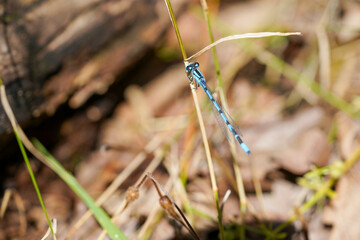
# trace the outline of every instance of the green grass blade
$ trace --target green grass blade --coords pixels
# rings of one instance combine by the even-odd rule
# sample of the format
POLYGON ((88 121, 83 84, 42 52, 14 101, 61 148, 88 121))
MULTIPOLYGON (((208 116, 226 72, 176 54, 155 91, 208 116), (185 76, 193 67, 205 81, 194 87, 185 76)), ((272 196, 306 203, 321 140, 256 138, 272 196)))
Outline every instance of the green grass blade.
POLYGON ((187 58, 186 52, 183 44, 181 36, 177 23, 175 16, 170 0, 165 0, 165 3, 167 7, 171 22, 172 22, 174 28, 178 41, 182 56, 184 60, 187 58))
POLYGON ((12 111, 9 104, 7 99, 5 87, 3 83, 1 76, 0 79, 0 93, 1 103, 3 107, 6 114, 8 115, 9 119, 12 123, 12 127, 21 152, 28 170, 30 177, 34 187, 39 200, 41 206, 45 215, 46 219, 52 235, 53 239, 56 240, 56 236, 54 231, 50 220, 44 203, 38 186, 28 158, 27 154, 19 135, 17 131, 16 125, 12 122, 9 113, 12 114, 12 111))
POLYGON ((45 155, 48 161, 47 163, 51 169, 57 173, 60 177, 82 200, 92 212, 94 216, 103 229, 106 230, 110 238, 113 239, 127 240, 126 236, 119 230, 106 213, 102 208, 98 206, 88 193, 82 188, 74 176, 67 171, 45 148, 36 138, 32 142, 37 149, 45 155))
POLYGON ((53 239, 56 239, 55 233, 54 231, 49 217, 44 203, 38 186, 33 172, 31 166, 25 149, 16 130, 17 129, 14 129, 14 133, 19 146, 21 152, 28 170, 30 177, 37 195, 41 206, 45 215, 46 219, 47 222, 51 232, 53 239))
MULTIPOLYGON (((120 231, 101 207, 97 206, 94 200, 90 196, 80 185, 74 177, 65 169, 58 162, 45 148, 38 140, 34 140, 32 144, 18 124, 12 110, 7 98, 5 89, 2 80, 0 76, 0 95, 1 103, 3 107, 6 114, 10 121, 19 144, 22 153, 23 153, 25 160, 27 157, 23 143, 27 149, 43 163, 49 167, 59 175, 73 190, 84 202, 92 212, 98 222, 102 227, 108 234, 111 239, 119 240, 127 240, 124 234, 120 231)), ((50 222, 49 224, 50 228, 51 226, 50 222)))

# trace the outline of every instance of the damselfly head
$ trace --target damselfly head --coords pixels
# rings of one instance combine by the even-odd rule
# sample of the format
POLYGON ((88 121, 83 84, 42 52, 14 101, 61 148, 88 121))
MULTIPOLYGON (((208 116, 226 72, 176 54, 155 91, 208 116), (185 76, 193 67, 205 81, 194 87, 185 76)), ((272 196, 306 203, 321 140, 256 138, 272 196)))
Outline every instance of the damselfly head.
POLYGON ((188 71, 188 72, 192 70, 193 68, 193 66, 191 62, 187 67, 186 65, 186 71, 188 71))
POLYGON ((191 62, 193 63, 188 63, 190 64, 186 67, 186 71, 191 71, 196 68, 199 67, 199 63, 197 62, 191 62))

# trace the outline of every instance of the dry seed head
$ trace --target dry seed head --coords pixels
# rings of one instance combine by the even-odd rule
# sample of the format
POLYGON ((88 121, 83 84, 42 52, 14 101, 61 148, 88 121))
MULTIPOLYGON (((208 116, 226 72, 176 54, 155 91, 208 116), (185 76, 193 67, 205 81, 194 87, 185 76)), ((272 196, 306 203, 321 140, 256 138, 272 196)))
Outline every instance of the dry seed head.
POLYGON ((180 218, 179 216, 176 212, 173 207, 173 205, 169 198, 165 195, 163 196, 159 199, 159 201, 160 205, 169 213, 175 218, 181 219, 180 218))
POLYGON ((131 186, 132 187, 129 187, 126 193, 126 200, 128 203, 133 201, 138 198, 139 194, 139 189, 135 187, 131 186))

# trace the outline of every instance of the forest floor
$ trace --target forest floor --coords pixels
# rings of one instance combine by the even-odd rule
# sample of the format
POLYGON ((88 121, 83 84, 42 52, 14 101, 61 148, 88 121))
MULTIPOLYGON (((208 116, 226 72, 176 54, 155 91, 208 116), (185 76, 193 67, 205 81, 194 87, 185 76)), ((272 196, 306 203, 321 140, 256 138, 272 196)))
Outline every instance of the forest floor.
MULTIPOLYGON (((59 107, 53 116, 44 119, 42 123, 25 130, 29 137, 37 137, 69 171, 95 200, 115 183, 115 190, 101 205, 110 216, 114 216, 122 204, 128 187, 135 186, 149 172, 166 190, 182 210, 201 239, 220 239, 219 234, 226 239, 269 239, 340 239, 353 240, 360 239, 360 172, 359 155, 360 47, 359 28, 360 4, 356 1, 317 1, 313 3, 302 1, 225 1, 218 6, 210 3, 210 11, 215 38, 246 32, 301 32, 302 36, 277 37, 233 41, 216 46, 227 104, 222 102, 234 121, 240 126, 243 140, 251 150, 251 155, 246 155, 236 143, 234 149, 220 129, 212 112, 208 98, 200 86, 196 91, 208 141, 209 149, 207 153, 188 79, 181 59, 179 47, 173 28, 169 27, 162 40, 141 59, 137 61, 102 94, 91 98, 82 106, 74 110, 68 102, 59 107), (217 189, 222 204, 223 231, 219 231, 218 211, 214 197, 217 189), (216 179, 211 179, 207 157, 210 152, 216 179)), ((13 193, 0 224, 0 239, 41 239, 47 229, 46 221, 25 165, 6 166, 12 174, 3 182, 3 187, 13 193)), ((114 221, 129 239, 192 239, 190 233, 161 208, 156 189, 149 179, 140 187, 138 199, 130 204, 114 221)), ((50 218, 57 219, 57 239, 65 239, 88 208, 76 195, 51 169, 32 157, 31 163, 50 218)), ((200 5, 192 1, 177 19, 185 48, 193 53, 210 44, 200 5)), ((213 56, 210 50, 196 59, 209 87, 220 102, 221 88, 218 83, 213 56)), ((71 234, 70 239, 97 239, 103 228, 91 217, 71 234)), ((21 159, 20 154, 13 157, 21 159)))

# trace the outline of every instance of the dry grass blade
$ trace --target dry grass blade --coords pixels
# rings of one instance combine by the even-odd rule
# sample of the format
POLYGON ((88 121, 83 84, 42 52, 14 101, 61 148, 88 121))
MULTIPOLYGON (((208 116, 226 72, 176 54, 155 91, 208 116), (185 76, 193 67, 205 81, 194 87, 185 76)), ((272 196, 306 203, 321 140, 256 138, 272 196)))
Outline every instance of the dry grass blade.
POLYGON ((228 189, 225 194, 223 198, 220 206, 221 212, 223 211, 223 208, 226 202, 230 196, 231 192, 232 191, 228 189))
POLYGON ((16 190, 12 189, 6 189, 3 198, 1 205, 0 212, 0 219, 2 220, 11 198, 13 196, 16 205, 19 213, 20 230, 19 235, 24 238, 26 232, 27 226, 27 222, 25 214, 25 207, 24 203, 19 194, 16 190))
MULTIPOLYGON (((130 175, 132 173, 142 164, 146 157, 146 155, 143 151, 134 158, 125 170, 118 175, 110 185, 100 196, 96 201, 97 205, 102 205, 119 187, 130 175)), ((89 209, 76 223, 69 232, 66 237, 66 239, 70 239, 73 234, 84 224, 89 217, 91 217, 92 213, 89 209)), ((159 140, 158 138, 154 138, 145 148, 146 152, 151 153, 159 144, 159 140)))
MULTIPOLYGON (((55 219, 53 219, 52 222, 53 229, 55 234, 56 234, 57 230, 57 220, 55 219)), ((51 232, 49 227, 47 231, 45 234, 41 239, 41 240, 45 240, 50 234, 51 232)))
POLYGON ((201 50, 185 60, 185 61, 189 61, 195 58, 214 47, 219 44, 223 42, 239 39, 258 38, 276 36, 284 36, 301 35, 301 33, 299 32, 281 33, 283 32, 261 32, 259 33, 249 33, 233 35, 226 37, 220 39, 202 49, 201 50))
MULTIPOLYGON (((125 199, 118 205, 120 206, 118 209, 114 214, 111 220, 115 221, 128 206, 129 204, 137 199, 139 195, 139 189, 140 187, 143 183, 145 179, 146 175, 142 178, 139 178, 135 184, 137 186, 131 186, 127 191, 125 199), (137 194, 136 198, 134 195, 136 195, 137 194)), ((155 156, 148 167, 145 170, 145 172, 153 172, 159 165, 163 159, 163 156, 167 153, 158 148, 155 152, 155 156)), ((106 235, 106 231, 101 231, 103 232, 99 235, 98 240, 100 240, 104 239, 106 235)))
POLYGON ((13 190, 9 189, 6 189, 4 194, 3 197, 0 210, 0 216, 1 220, 3 218, 9 202, 12 194, 13 190))

